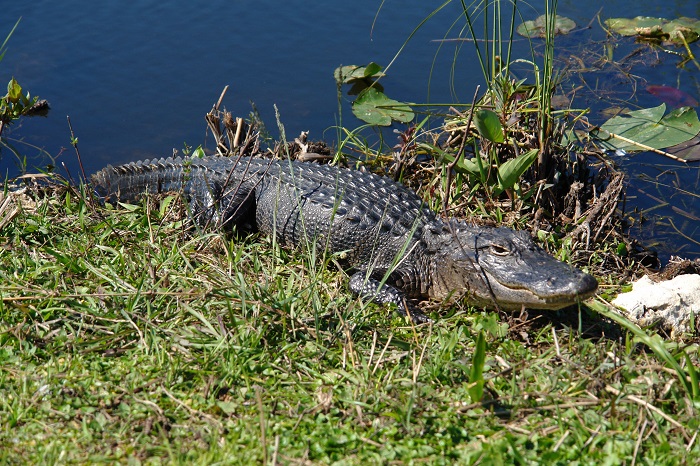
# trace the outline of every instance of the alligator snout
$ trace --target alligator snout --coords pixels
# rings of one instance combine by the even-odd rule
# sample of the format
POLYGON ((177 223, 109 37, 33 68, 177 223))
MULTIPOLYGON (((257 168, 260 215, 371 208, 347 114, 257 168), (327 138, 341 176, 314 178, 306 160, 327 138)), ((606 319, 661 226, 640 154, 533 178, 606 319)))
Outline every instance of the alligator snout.
POLYGON ((565 275, 552 276, 546 281, 549 292, 541 291, 544 298, 547 294, 556 295, 566 295, 582 297, 588 296, 595 292, 598 286, 597 280, 592 276, 577 269, 572 269, 565 275))

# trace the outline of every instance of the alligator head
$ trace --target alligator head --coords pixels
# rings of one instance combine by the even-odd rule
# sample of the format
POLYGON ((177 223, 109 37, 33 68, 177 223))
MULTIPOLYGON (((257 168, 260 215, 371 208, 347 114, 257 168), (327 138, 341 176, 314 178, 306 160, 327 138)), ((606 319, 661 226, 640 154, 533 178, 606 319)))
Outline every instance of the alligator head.
POLYGON ((463 290, 468 294, 470 302, 479 305, 494 307, 494 303, 503 310, 518 310, 524 307, 535 309, 560 309, 592 295, 597 288, 597 281, 590 275, 554 258, 534 243, 528 233, 505 228, 478 227, 452 221, 432 231, 432 240, 425 241, 438 246, 434 249, 431 296, 438 299, 444 299, 463 290))

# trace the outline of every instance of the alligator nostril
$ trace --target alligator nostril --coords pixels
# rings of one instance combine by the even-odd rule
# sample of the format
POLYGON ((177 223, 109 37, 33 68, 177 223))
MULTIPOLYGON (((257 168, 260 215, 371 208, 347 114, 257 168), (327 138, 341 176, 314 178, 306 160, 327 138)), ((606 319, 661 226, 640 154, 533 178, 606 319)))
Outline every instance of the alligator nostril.
POLYGON ((584 274, 584 275, 580 283, 580 292, 585 293, 592 292, 596 290, 598 286, 597 280, 592 276, 588 274, 584 274))

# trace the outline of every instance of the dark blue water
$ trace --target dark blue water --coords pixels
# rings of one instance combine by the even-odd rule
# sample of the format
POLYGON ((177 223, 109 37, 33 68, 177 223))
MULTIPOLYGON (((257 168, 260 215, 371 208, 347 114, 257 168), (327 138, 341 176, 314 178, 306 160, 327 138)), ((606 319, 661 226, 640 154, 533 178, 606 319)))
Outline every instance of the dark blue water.
MULTIPOLYGON (((52 109, 47 118, 25 119, 4 135, 22 155, 21 161, 7 148, 0 150, 0 174, 12 176, 25 161, 30 171, 52 161, 77 175, 77 161, 71 146, 66 115, 71 118, 87 173, 114 163, 170 155, 173 150, 207 143, 204 117, 226 84, 231 86, 223 105, 236 115, 247 116, 254 102, 273 137, 279 137, 273 105, 278 107, 288 138, 310 129, 310 138, 335 142, 338 123, 352 129, 361 123, 351 115, 348 95, 341 95, 340 106, 332 71, 341 64, 389 63, 414 28, 442 2, 403 2, 387 0, 382 7, 379 0, 336 1, 211 0, 207 2, 138 0, 131 2, 54 1, 38 0, 5 4, 0 22, 0 40, 21 16, 21 21, 0 64, 0 84, 14 76, 25 89, 50 101, 52 109)), ((396 99, 417 103, 470 102, 475 86, 484 82, 471 44, 462 42, 458 60, 454 62, 456 42, 442 43, 436 40, 456 37, 463 22, 449 31, 460 12, 460 2, 454 1, 418 31, 383 81, 387 94, 396 99)), ((614 2, 565 0, 559 3, 559 12, 585 26, 600 9, 603 17, 638 15, 700 17, 700 2, 656 0, 614 2)), ((646 240, 661 240, 662 256, 679 249, 690 257, 700 257, 700 224, 672 209, 673 205, 652 211, 649 218, 666 223, 665 228, 638 228, 636 234, 646 240), (684 235, 669 236, 668 218, 675 218, 684 235)), ((700 100, 699 72, 691 67, 676 69, 674 56, 661 53, 657 64, 635 68, 637 90, 616 100, 627 99, 634 106, 651 106, 660 103, 640 90, 645 83, 679 86, 700 100)), ((660 171, 672 173, 670 181, 698 193, 698 164, 688 168, 657 155, 644 154, 621 160, 631 175, 632 184, 646 186, 648 181, 636 181, 641 175, 657 177, 660 171)), ((606 35, 595 21, 591 29, 560 40, 576 54, 584 54, 587 41, 601 41, 606 35)), ((672 190, 663 194, 692 215, 700 217, 699 199, 672 190)), ((627 209, 648 209, 654 203, 632 191, 627 209)), ((540 4, 522 5, 521 12, 529 20, 544 12, 540 4)), ((515 42, 515 57, 529 58, 527 41, 515 42)), ((611 84, 617 77, 611 73, 585 78, 611 84)), ((598 95, 583 100, 583 105, 595 107, 590 119, 596 119, 598 95)), ((616 90, 623 94, 630 84, 621 80, 616 90)), ((622 46, 614 55, 628 52, 622 46)), ((697 42, 692 49, 700 56, 697 42)))
MULTIPOLYGON (((0 31, 9 31, 16 18, 23 17, 5 58, 0 64, 0 77, 15 76, 24 87, 50 101, 52 108, 49 119, 27 120, 12 135, 39 147, 73 167, 75 154, 59 152, 70 143, 66 115, 70 115, 89 172, 109 163, 170 154, 173 148, 204 143, 205 130, 204 117, 226 84, 231 86, 224 104, 237 115, 247 116, 254 101, 274 136, 278 136, 273 105, 277 105, 288 134, 296 135, 302 130, 311 130, 311 138, 335 138, 333 127, 339 120, 337 92, 332 70, 342 64, 388 63, 420 20, 430 13, 432 6, 386 5, 374 23, 379 2, 365 0, 352 2, 328 1, 210 1, 206 2, 142 0, 128 3, 114 2, 101 3, 84 0, 16 2, 2 13, 0 31)), ((425 102, 431 64, 437 45, 429 41, 437 36, 426 28, 412 40, 405 59, 396 63, 386 81, 387 91, 394 97, 425 102)), ((442 16, 438 37, 459 11, 453 6, 442 16)), ((443 78, 443 85, 434 91, 434 98, 449 100, 447 81, 443 78)), ((14 161, 3 153, 2 170, 14 161)), ((438 68, 449 72, 449 55, 438 68)), ((33 153, 25 146, 23 152, 33 153)))

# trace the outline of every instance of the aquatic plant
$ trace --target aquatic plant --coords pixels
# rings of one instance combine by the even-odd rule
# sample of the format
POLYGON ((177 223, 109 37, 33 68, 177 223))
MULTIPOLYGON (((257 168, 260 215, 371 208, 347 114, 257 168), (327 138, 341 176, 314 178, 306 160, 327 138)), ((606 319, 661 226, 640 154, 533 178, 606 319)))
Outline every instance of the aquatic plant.
MULTIPOLYGON (((24 90, 13 76, 10 80, 7 86, 7 92, 4 96, 0 97, 0 137, 2 134, 4 127, 23 116, 33 114, 48 109, 48 105, 45 101, 39 102, 38 97, 31 97, 29 92, 24 93, 24 90)), ((7 51, 7 44, 10 38, 19 24, 19 19, 0 46, 0 62, 7 51)))

